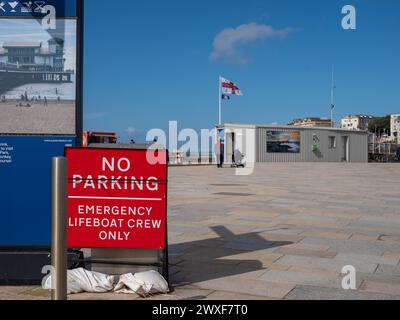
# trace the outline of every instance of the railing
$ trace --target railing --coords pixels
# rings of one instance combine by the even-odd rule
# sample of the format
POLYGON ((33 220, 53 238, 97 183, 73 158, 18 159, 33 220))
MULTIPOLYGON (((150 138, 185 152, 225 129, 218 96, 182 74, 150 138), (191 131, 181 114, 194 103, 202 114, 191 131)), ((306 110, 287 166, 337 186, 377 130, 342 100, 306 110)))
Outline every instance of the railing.
POLYGON ((213 153, 200 153, 190 154, 190 156, 187 155, 182 152, 174 151, 173 151, 169 153, 169 164, 174 166, 197 165, 209 165, 216 164, 216 159, 213 153))
POLYGON ((398 147, 398 145, 393 143, 370 143, 369 146, 368 151, 369 149, 369 153, 376 154, 380 154, 389 155, 396 154, 398 147))
POLYGON ((368 146, 369 160, 371 161, 384 162, 392 162, 399 161, 399 151, 400 145, 398 145, 394 143, 369 143, 368 146))
POLYGON ((8 63, 0 62, 0 68, 1 70, 10 71, 14 71, 41 72, 65 72, 61 70, 57 70, 60 68, 54 68, 50 66, 46 65, 41 65, 37 64, 35 65, 27 64, 23 65, 25 64, 8 63))

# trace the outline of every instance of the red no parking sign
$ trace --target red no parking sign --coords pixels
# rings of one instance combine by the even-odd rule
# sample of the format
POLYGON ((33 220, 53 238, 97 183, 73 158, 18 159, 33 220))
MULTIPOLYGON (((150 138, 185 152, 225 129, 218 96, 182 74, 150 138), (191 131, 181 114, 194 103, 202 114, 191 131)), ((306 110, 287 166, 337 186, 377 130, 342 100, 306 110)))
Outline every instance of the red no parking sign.
POLYGON ((148 161, 147 150, 116 149, 66 148, 66 155, 68 162, 68 246, 75 248, 120 248, 143 249, 164 249, 166 245, 166 208, 167 186, 167 151, 157 151, 152 161, 148 161), (150 163, 157 159, 158 163, 154 164, 150 163))

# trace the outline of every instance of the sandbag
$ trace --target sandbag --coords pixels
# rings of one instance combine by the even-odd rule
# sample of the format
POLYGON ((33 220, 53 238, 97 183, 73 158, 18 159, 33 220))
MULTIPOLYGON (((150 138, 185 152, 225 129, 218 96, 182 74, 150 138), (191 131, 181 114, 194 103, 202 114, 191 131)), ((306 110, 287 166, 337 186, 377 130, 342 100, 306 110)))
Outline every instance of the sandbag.
MULTIPOLYGON (((86 292, 93 293, 103 293, 108 292, 113 290, 114 286, 114 277, 96 272, 89 271, 82 268, 67 271, 67 293, 70 294, 86 292)), ((52 289, 51 280, 51 275, 47 275, 44 280, 44 289, 50 290, 52 289)))
POLYGON ((119 293, 134 293, 138 294, 142 296, 146 296, 150 294, 163 293, 169 293, 169 287, 167 282, 157 271, 152 270, 150 271, 143 272, 132 274, 133 273, 126 274, 121 276, 118 283, 114 288, 114 292, 119 293))
MULTIPOLYGON (((169 293, 169 287, 167 281, 156 271, 152 270, 133 274, 132 273, 121 275, 118 282, 115 286, 115 277, 96 272, 86 270, 82 268, 67 271, 67 293, 71 294, 87 292, 90 293, 104 293, 114 291, 115 293, 138 294, 142 296, 147 296, 151 294, 162 293, 169 293)), ((47 275, 44 279, 44 289, 50 290, 52 289, 51 280, 51 275, 47 275)))

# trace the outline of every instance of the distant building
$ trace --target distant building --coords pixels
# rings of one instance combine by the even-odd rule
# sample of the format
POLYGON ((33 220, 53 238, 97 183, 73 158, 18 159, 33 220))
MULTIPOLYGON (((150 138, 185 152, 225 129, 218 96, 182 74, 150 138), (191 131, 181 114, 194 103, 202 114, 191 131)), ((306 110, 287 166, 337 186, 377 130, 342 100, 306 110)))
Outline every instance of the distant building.
POLYGON ((400 144, 400 115, 398 114, 396 115, 391 115, 391 138, 396 141, 397 141, 398 144, 400 144))
POLYGON ((291 126, 243 124, 226 124, 217 126, 218 136, 222 137, 224 144, 224 155, 225 163, 230 164, 235 163, 235 153, 239 152, 244 155, 246 164, 250 164, 262 162, 345 162, 365 163, 368 162, 368 133, 365 131, 334 128, 291 126))
POLYGON ((333 124, 331 120, 326 118, 310 117, 309 118, 301 119, 297 118, 292 121, 292 122, 287 125, 291 126, 310 127, 329 127, 329 128, 333 127, 333 124))
POLYGON ((64 52, 64 41, 60 39, 52 39, 48 41, 48 46, 45 48, 41 42, 4 42, 0 48, 0 69, 13 70, 36 71, 40 71, 63 72, 65 63, 64 52))
POLYGON ((342 129, 355 130, 361 130, 363 131, 368 130, 369 125, 370 121, 374 119, 374 117, 367 115, 350 115, 343 118, 342 117, 341 123, 341 127, 342 129))
POLYGON ((303 119, 297 118, 293 119, 288 125, 299 126, 301 126, 302 122, 303 124, 303 119))

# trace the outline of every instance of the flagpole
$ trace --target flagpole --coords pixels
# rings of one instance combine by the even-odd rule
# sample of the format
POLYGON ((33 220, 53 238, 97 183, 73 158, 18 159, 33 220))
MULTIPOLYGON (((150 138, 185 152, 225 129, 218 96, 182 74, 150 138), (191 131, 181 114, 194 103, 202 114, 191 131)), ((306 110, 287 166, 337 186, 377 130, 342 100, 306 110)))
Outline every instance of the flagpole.
POLYGON ((331 126, 334 127, 333 118, 333 112, 335 105, 334 95, 335 85, 334 79, 335 71, 335 67, 336 66, 332 65, 332 79, 331 96, 331 126))
POLYGON ((221 76, 219 76, 219 95, 218 99, 219 103, 219 125, 223 124, 222 123, 222 89, 221 76))

